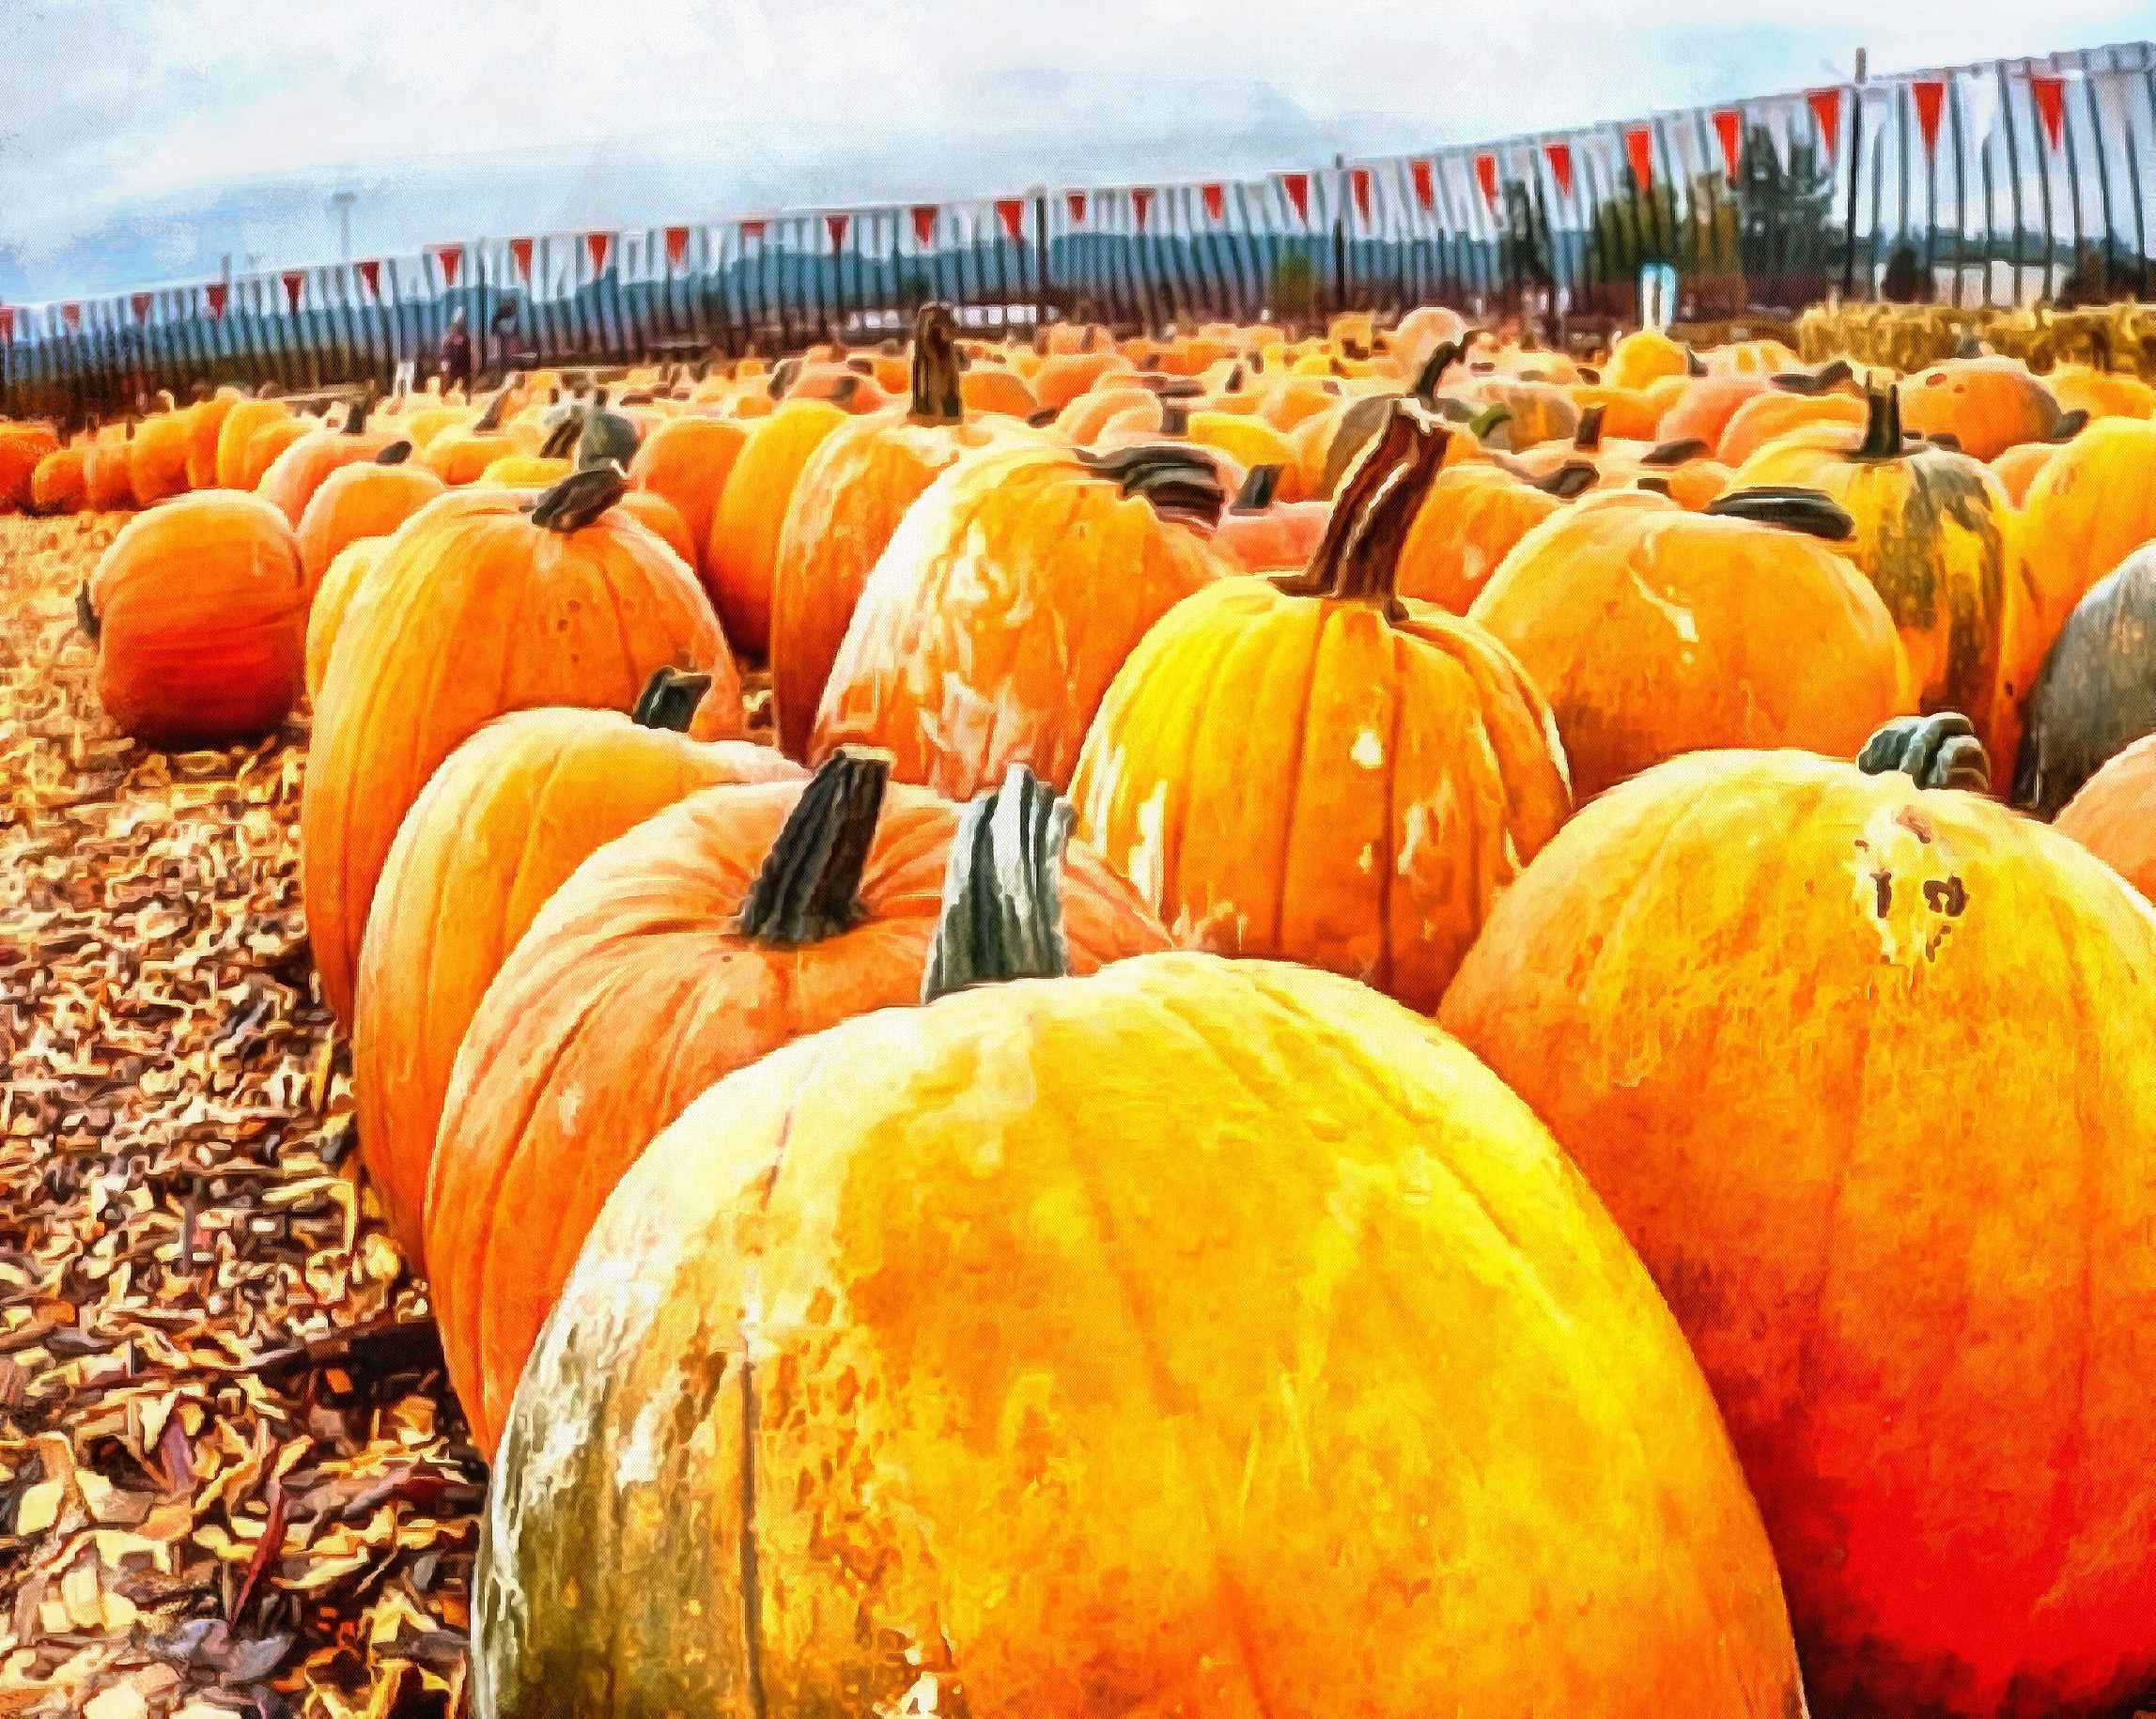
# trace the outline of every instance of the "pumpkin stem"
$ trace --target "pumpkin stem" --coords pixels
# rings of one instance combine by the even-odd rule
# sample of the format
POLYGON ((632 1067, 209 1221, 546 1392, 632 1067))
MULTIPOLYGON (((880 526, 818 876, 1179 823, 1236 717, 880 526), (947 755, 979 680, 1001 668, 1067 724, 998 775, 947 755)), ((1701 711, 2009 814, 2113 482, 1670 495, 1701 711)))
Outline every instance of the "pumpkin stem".
POLYGON ((1450 432, 1405 400, 1391 402, 1376 439, 1353 468, 1307 571, 1277 581, 1279 588, 1290 595, 1373 602, 1392 620, 1404 619, 1406 612, 1394 591, 1398 557, 1430 487, 1443 466, 1450 432))
POLYGON ((651 675, 631 711, 632 720, 642 727, 687 733, 698 706, 713 682, 708 672, 661 667, 651 675))
POLYGON ((91 601, 87 581, 79 587, 75 601, 76 619, 81 631, 93 644, 99 641, 101 630, 101 623, 91 601))
POLYGON ((2064 443, 2070 441, 2086 426, 2089 421, 2089 414, 2086 409, 2076 409, 2062 413, 2052 434, 2047 440, 2055 443, 2064 443))
POLYGON ((491 396, 487 408, 472 428, 473 434, 490 434, 498 430, 505 411, 511 390, 510 385, 505 384, 491 396))
POLYGON ((1576 451, 1591 453, 1599 450, 1606 409, 1604 404, 1596 404, 1589 407, 1581 413, 1574 439, 1574 447, 1576 451))
POLYGON ((1821 490, 1801 488, 1756 487, 1724 493, 1708 503, 1702 511, 1708 516, 1737 519, 1795 531, 1829 541, 1843 541, 1854 534, 1854 518, 1821 490))
POLYGON ((847 931, 866 915, 859 897, 861 878, 872 845, 892 766, 889 753, 842 746, 815 771, 789 813, 740 907, 737 929, 760 941, 798 947, 847 931))
POLYGON ((1900 457, 1905 450, 1898 387, 1890 382, 1868 392, 1866 427, 1863 439, 1848 457, 1859 461, 1878 461, 1900 457))
POLYGON ((342 426, 343 433, 355 436, 364 432, 368 416, 376 403, 376 396, 371 390, 351 408, 342 426))
POLYGON ((1683 347, 1686 365, 1686 374, 1691 377, 1702 377, 1708 374, 1707 366, 1687 342, 1683 347))
POLYGON ((1989 758, 1968 717, 1951 710, 1928 715, 1897 718, 1874 732, 1855 759, 1857 768, 1868 774, 1905 773, 1922 789, 1951 788, 1987 795, 1991 789, 1989 758))
POLYGON ((1466 426, 1471 434, 1479 441, 1486 441, 1499 427, 1509 423, 1512 417, 1510 408, 1500 403, 1493 403, 1475 413, 1467 420, 1466 426))
POLYGON ((413 453, 413 444, 408 440, 400 440, 392 443, 376 456, 373 463, 383 466, 396 466, 406 462, 413 453))
POLYGON ((1556 470, 1533 480, 1532 487, 1561 500, 1570 501, 1592 488, 1597 478, 1596 468, 1588 461, 1571 460, 1556 470))
POLYGON ((566 534, 591 524, 622 499, 628 488, 625 472, 618 463, 612 462, 582 467, 540 495, 530 508, 534 524, 566 534))
POLYGON ((964 419, 955 318, 947 305, 932 302, 922 308, 915 320, 911 364, 911 419, 922 424, 958 424, 964 419))
POLYGON ((1416 400, 1427 408, 1435 404, 1443 373, 1462 360, 1465 350, 1465 343, 1448 340, 1438 344, 1415 378, 1410 392, 1416 400))
POLYGON ((1230 508, 1231 513, 1244 514, 1264 511, 1273 504, 1283 468, 1277 464, 1258 464, 1250 468, 1230 508))
POLYGON ((1652 467, 1673 467, 1705 457, 1710 451, 1705 440, 1698 438, 1683 438, 1660 443, 1641 458, 1640 464, 1652 467))
POLYGON ((585 413, 577 445, 576 463, 582 468, 612 461, 625 467, 633 461, 637 449, 637 434, 633 422, 615 412, 601 409, 585 413))
POLYGON ((944 881, 941 910, 923 979, 923 1003, 974 984, 1066 976, 1069 962, 1062 927, 1061 871, 1076 809, 1024 766, 1013 764, 1000 788, 969 803, 961 813, 944 881))
POLYGON ((1846 360, 1837 359, 1813 371, 1799 371, 1776 374, 1771 379, 1771 385, 1779 390, 1810 397, 1820 396, 1850 379, 1854 372, 1846 360))
POLYGON ((1161 443, 1141 445, 1101 453, 1081 449, 1073 450, 1075 458, 1087 472, 1118 483, 1125 496, 1145 500, 1161 517, 1184 519, 1208 527, 1216 525, 1227 501, 1218 468, 1207 456, 1189 446, 1161 443))

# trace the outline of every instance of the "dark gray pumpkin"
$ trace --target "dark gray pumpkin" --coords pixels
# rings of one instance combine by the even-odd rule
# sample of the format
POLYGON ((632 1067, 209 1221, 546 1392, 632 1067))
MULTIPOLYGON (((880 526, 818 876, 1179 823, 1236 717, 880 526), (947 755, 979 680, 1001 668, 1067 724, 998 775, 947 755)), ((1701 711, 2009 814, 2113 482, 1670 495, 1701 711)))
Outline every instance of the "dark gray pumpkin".
POLYGON ((2014 778, 2012 804, 2050 819, 2109 758, 2141 736, 2156 731, 2156 544, 2136 550, 2083 596, 2050 649, 2032 691, 2014 778))

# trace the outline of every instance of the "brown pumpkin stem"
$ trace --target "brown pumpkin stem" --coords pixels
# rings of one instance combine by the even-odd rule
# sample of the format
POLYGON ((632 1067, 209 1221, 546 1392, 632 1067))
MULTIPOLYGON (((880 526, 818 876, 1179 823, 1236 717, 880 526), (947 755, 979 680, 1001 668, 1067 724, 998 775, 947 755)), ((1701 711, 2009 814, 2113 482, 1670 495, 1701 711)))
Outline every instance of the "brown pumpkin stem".
POLYGON ((1495 402, 1475 413, 1467 421, 1466 426, 1479 441, 1487 440, 1497 428, 1509 423, 1512 415, 1508 406, 1495 402))
POLYGON ((819 941, 847 930, 866 915, 858 894, 892 764, 889 753, 844 746, 827 759, 804 787, 742 903, 737 924, 741 934, 763 942, 797 946, 819 941))
POLYGON ((650 677, 632 709, 630 718, 640 726, 686 734, 700 704, 712 683, 712 676, 708 672, 662 667, 650 677))
POLYGON ((373 463, 383 466, 394 466, 405 463, 411 456, 414 450, 413 445, 410 440, 400 440, 392 443, 376 456, 373 463))
POLYGON ((1816 370, 1779 373, 1770 379, 1771 385, 1779 390, 1809 397, 1821 396, 1851 379, 1854 372, 1846 360, 1835 359, 1816 370))
POLYGON ((511 390, 507 383, 493 395, 485 411, 473 426, 473 434, 491 434, 499 429, 506 409, 511 390))
POLYGON ((88 583, 86 580, 78 589, 75 603, 77 624, 84 635, 93 643, 99 641, 101 630, 101 623, 91 600, 88 583))
POLYGON ((551 458, 566 458, 571 457, 581 442, 586 413, 582 406, 572 406, 566 416, 557 421, 547 433, 539 448, 539 457, 551 458))
POLYGON ((1652 467, 1674 467, 1707 456, 1710 450, 1706 441, 1698 438, 1683 438, 1660 443, 1641 458, 1641 465, 1652 467))
POLYGON ((932 425, 962 423, 964 415, 955 317, 946 304, 932 302, 923 306, 915 320, 911 364, 911 417, 914 422, 932 425))
POLYGON ((2063 444, 2071 441, 2088 425, 2090 415, 2086 409, 2078 408, 2062 413, 2052 434, 2047 440, 2052 442, 2063 444))
POLYGON ((1854 461, 1873 462, 1901 457, 1906 451, 1901 422, 1899 388, 1890 382, 1868 392, 1865 433, 1857 447, 1847 457, 1854 461))
POLYGON ((566 534, 589 526, 622 499, 628 488, 626 474, 619 463, 610 462, 582 467, 541 494, 531 506, 531 520, 540 527, 566 534))
POLYGON ((1280 464, 1260 464, 1250 468, 1230 508, 1231 512, 1240 514, 1262 512, 1273 505, 1283 469, 1280 464))
POLYGON ((376 396, 370 392, 356 403, 348 415, 342 426, 343 433, 355 436, 364 432, 367 419, 376 403, 376 396))
POLYGON ((1561 500, 1571 501, 1593 487, 1598 474, 1595 467, 1588 461, 1571 460, 1554 471, 1532 480, 1532 487, 1561 500))
POLYGON ((1163 443, 1136 446, 1104 453, 1075 449, 1075 459, 1091 473, 1116 482, 1125 496, 1144 499, 1161 517, 1182 519, 1209 527, 1217 524, 1227 500, 1218 469, 1210 457, 1190 446, 1163 443))
POLYGON ((1911 776, 1921 789, 1951 788, 1987 795, 1991 789, 1989 758, 1968 717, 1952 710, 1923 716, 1901 717, 1889 721, 1871 736, 1855 760, 1858 768, 1868 774, 1903 773, 1911 776))
POLYGON ((1416 376, 1410 389, 1412 396, 1426 408, 1434 406, 1444 372, 1462 361, 1466 348, 1466 343, 1447 340, 1437 345, 1416 376))
POLYGON ((1411 404, 1400 400, 1391 404, 1378 435, 1350 473, 1310 565, 1304 573, 1275 581, 1288 595, 1372 602, 1393 620, 1404 619, 1406 612, 1394 591, 1399 554, 1432 483, 1441 470, 1451 433, 1411 404))
POLYGON ((969 803, 960 814, 947 868, 940 913, 923 979, 923 1003, 975 984, 1067 976, 1069 960, 1062 928, 1061 873, 1076 808, 1021 765, 1012 765, 1000 788, 969 803))
POLYGON ((1574 440, 1574 446, 1576 451, 1590 453, 1599 450, 1606 409, 1602 403, 1588 407, 1581 414, 1574 440))
POLYGON ((634 423, 618 413, 604 410, 596 410, 585 414, 577 444, 576 462, 580 467, 588 467, 612 461, 626 467, 634 460, 639 443, 634 423))
POLYGON ((1737 519, 1793 531, 1830 541, 1843 541, 1854 534, 1854 521, 1851 515, 1822 491, 1804 488, 1755 487, 1727 492, 1708 503, 1702 512, 1713 517, 1737 519))
POLYGON ((1702 377, 1708 374, 1708 368, 1704 363, 1686 342, 1683 347, 1686 366, 1686 374, 1693 378, 1702 377))

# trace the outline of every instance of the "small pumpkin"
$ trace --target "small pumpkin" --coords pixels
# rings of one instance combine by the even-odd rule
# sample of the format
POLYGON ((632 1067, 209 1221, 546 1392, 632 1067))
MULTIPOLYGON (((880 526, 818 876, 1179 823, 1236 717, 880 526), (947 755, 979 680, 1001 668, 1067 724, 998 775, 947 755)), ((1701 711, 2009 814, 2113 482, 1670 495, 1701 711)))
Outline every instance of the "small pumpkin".
POLYGON ((187 466, 189 489, 197 490, 217 487, 220 482, 218 458, 224 423, 235 406, 245 397, 237 388, 226 386, 190 405, 185 411, 188 444, 187 466))
POLYGON ((274 397, 241 396, 230 401, 219 416, 214 457, 214 483, 216 487, 250 490, 255 487, 248 475, 252 446, 256 433, 270 426, 290 420, 293 414, 284 402, 274 397))
POLYGON ((780 539, 799 476, 820 443, 848 421, 840 406, 818 399, 788 400, 767 417, 756 422, 726 477, 707 544, 706 581, 733 645, 761 660, 769 652, 773 583, 780 539))
POLYGON ((392 431, 369 428, 370 398, 355 402, 339 426, 304 429, 278 455, 256 487, 258 492, 281 509, 297 529, 317 491, 333 472, 348 466, 374 460, 398 439, 392 431))
POLYGON ((129 471, 132 505, 140 510, 188 491, 189 434, 187 418, 171 408, 170 395, 165 395, 165 409, 142 421, 129 447, 129 471))
POLYGON ((1602 370, 1603 380, 1610 386, 1625 389, 1642 389, 1663 378, 1700 373, 1688 348, 1664 333, 1651 329, 1641 329, 1623 335, 1615 343, 1602 370))
POLYGON ((1598 474, 1590 464, 1567 462, 1530 481, 1493 462, 1448 466, 1431 486, 1400 550, 1396 584, 1400 595, 1434 604, 1452 614, 1465 615, 1486 581, 1522 537, 1595 483, 1598 474))
POLYGON ((301 516, 295 534, 311 590, 320 584, 332 562, 349 545, 365 537, 385 536, 445 489, 442 479, 427 468, 403 458, 383 462, 403 444, 393 443, 368 460, 338 468, 324 478, 301 516))
POLYGON ((1902 391, 1902 415, 1910 429, 1920 436, 1949 436, 1960 450, 1980 460, 1989 460, 2019 442, 2048 441, 2056 430, 2062 414, 2057 401, 2020 362, 2000 356, 1947 360, 1910 377, 1902 391))
POLYGON ((87 507, 96 512, 132 511, 133 503, 131 444, 133 427, 132 423, 93 427, 85 453, 84 469, 87 507))
POLYGON ((660 495, 673 503, 682 519, 696 550, 691 562, 711 592, 707 564, 713 522, 727 478, 749 435, 748 427, 739 421, 703 415, 684 415, 659 425, 644 439, 628 469, 632 487, 660 495))
POLYGON ((2136 740, 2115 754, 2084 782, 2055 820, 2054 828, 2085 846, 2118 873, 2145 897, 2156 901, 2156 734, 2136 740))
POLYGON ((28 507, 40 514, 74 513, 86 507, 87 495, 85 467, 87 446, 79 440, 64 447, 57 448, 39 458, 32 473, 28 507))
POLYGON ((40 463, 59 451, 59 441, 50 426, 40 424, 18 424, 0 420, 0 513, 29 509, 34 503, 34 479, 40 463))

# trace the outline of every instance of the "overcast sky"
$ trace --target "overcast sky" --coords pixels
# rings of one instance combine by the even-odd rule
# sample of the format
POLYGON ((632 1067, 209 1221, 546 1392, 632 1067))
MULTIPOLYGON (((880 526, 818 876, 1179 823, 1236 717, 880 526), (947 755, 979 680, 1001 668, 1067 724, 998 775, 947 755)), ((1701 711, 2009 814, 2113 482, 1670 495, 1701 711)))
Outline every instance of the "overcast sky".
MULTIPOLYGON (((1293 155, 1386 150, 1572 124, 1823 82, 1863 42, 1882 70, 2091 45, 2156 34, 2153 0, 1811 1, 1800 9, 1720 0, 1583 6, 1550 0, 1333 0, 1297 6, 1257 0, 950 1, 938 7, 856 0, 558 0, 343 7, 287 0, 0 0, 0 246, 33 263, 219 190, 267 178, 306 190, 465 174, 473 198, 458 217, 474 235, 585 223, 720 217, 765 205, 975 194, 1049 184, 1261 171, 1293 155), (536 150, 548 175, 504 171, 536 150)), ((387 230, 419 216, 379 195, 360 210, 362 249, 406 248, 451 234, 387 230)), ((329 257, 327 221, 312 204, 304 225, 269 230, 270 264, 329 257)))

